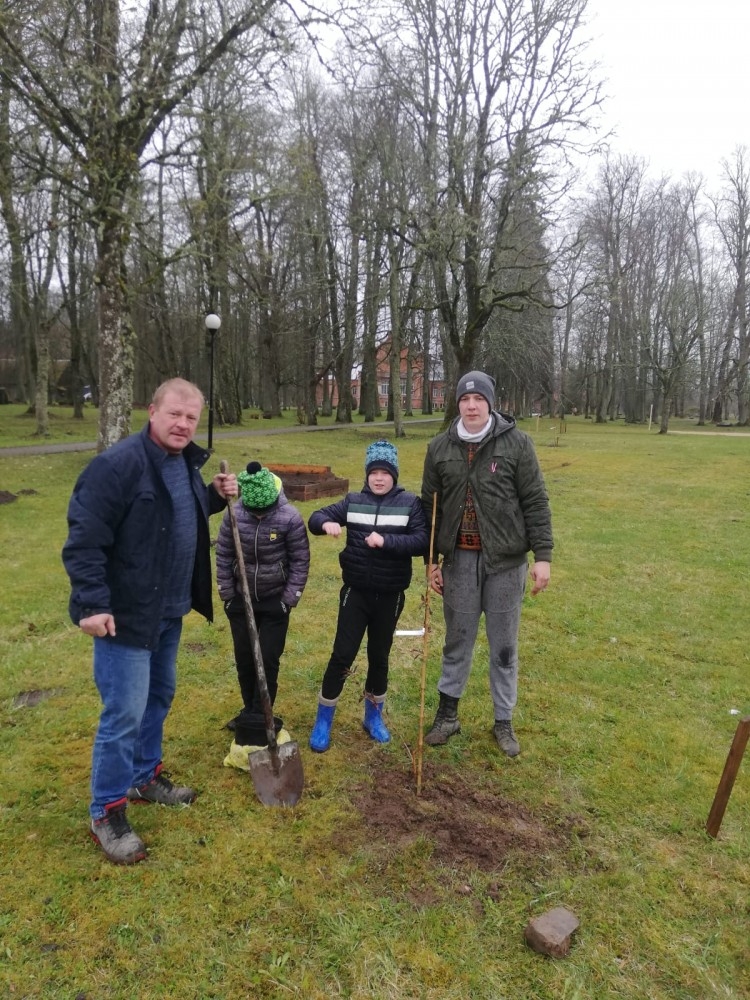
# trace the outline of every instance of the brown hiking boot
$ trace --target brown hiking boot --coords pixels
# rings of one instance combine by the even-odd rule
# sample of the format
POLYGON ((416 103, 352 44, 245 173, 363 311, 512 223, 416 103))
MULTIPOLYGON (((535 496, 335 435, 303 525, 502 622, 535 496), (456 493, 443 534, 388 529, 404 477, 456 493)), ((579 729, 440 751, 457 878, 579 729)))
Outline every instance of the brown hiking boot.
POLYGON ((505 754, 511 758, 517 756, 520 752, 520 747, 513 730, 511 720, 496 720, 493 731, 494 735, 499 747, 505 754))
POLYGON ((446 744, 450 737, 460 732, 461 728, 457 713, 459 699, 451 697, 439 692, 439 706, 432 727, 424 738, 424 742, 433 746, 446 744))
POLYGON ((197 796, 197 792, 193 789, 185 786, 177 786, 172 783, 167 772, 163 771, 161 763, 157 768, 154 778, 146 784, 129 788, 127 794, 129 800, 136 803, 155 803, 167 805, 187 805, 193 802, 197 796))
POLYGON ((147 855, 144 843, 132 829, 126 817, 126 804, 124 799, 107 808, 107 813, 103 818, 91 821, 90 836, 101 848, 106 857, 115 864, 126 865, 134 864, 145 859, 147 855))

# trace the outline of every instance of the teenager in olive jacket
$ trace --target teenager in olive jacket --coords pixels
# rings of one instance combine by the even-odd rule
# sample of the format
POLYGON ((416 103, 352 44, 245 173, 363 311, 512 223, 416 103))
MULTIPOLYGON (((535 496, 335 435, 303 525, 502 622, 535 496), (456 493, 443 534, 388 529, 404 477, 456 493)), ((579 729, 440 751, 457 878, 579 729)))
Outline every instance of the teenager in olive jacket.
POLYGON ((431 516, 433 497, 437 493, 435 561, 428 569, 431 588, 443 596, 446 635, 438 690, 440 702, 432 728, 424 738, 429 745, 443 744, 460 729, 457 706, 468 681, 480 617, 483 612, 489 647, 489 678, 495 718, 494 733, 499 746, 511 758, 521 751, 510 721, 517 701, 518 669, 518 636, 523 595, 525 591, 528 553, 533 552, 532 595, 548 586, 553 543, 550 508, 544 481, 531 439, 517 428, 514 417, 494 411, 495 381, 483 372, 473 371, 459 379, 456 395, 460 415, 448 429, 430 442, 425 460, 422 488, 422 506, 431 516))

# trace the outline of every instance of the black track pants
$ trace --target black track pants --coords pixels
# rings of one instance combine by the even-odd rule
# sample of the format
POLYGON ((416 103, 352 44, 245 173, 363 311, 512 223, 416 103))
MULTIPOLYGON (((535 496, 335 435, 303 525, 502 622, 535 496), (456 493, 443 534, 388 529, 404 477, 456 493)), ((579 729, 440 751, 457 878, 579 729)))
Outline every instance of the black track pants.
MULTIPOLYGON (((283 609, 281 601, 279 597, 254 602, 252 606, 259 634, 262 658, 272 705, 277 695, 280 658, 284 650, 289 621, 289 613, 283 609)), ((232 633, 237 674, 244 707, 251 711, 259 713, 263 711, 258 688, 252 646, 246 620, 242 598, 234 598, 225 608, 232 633)))
POLYGON ((322 697, 332 700, 338 698, 360 647, 363 637, 367 632, 367 648, 368 670, 365 686, 366 691, 376 696, 385 695, 387 688, 389 655, 397 622, 404 608, 404 592, 380 593, 358 590, 344 585, 340 593, 337 629, 332 652, 322 683, 322 697))

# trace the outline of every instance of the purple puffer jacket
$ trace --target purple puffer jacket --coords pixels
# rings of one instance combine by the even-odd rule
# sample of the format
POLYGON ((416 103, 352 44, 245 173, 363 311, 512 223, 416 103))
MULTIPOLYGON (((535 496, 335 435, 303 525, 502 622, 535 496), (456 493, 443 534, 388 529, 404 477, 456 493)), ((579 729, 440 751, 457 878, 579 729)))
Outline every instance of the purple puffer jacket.
MULTIPOLYGON (((309 542, 303 518, 294 506, 290 504, 282 490, 277 501, 260 515, 247 509, 240 500, 234 505, 251 597, 255 600, 277 597, 290 608, 298 604, 307 580, 310 560, 309 542)), ((239 582, 231 523, 226 511, 216 540, 216 571, 219 594, 224 602, 243 593, 239 582)))

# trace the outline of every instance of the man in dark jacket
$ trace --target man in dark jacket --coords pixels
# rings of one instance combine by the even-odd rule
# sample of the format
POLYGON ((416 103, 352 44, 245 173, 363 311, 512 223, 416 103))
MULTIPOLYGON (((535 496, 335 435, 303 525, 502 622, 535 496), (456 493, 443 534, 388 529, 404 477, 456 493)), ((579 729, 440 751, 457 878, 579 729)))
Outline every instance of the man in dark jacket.
POLYGON ((511 722, 517 698, 518 668, 518 633, 527 572, 527 553, 533 550, 532 595, 542 592, 548 585, 553 544, 550 509, 544 482, 531 439, 517 428, 513 417, 494 411, 495 381, 483 372, 473 370, 459 380, 456 392, 459 415, 450 428, 430 442, 425 461, 422 488, 422 508, 430 513, 437 494, 436 555, 443 555, 442 569, 438 561, 427 567, 431 588, 443 597, 446 627, 437 715, 424 741, 431 745, 443 744, 460 729, 457 705, 468 681, 479 622, 483 612, 489 647, 489 677, 495 717, 494 733, 500 749, 511 758, 521 752, 511 722))
POLYGON ((365 458, 366 484, 361 492, 348 494, 342 501, 313 512, 308 523, 312 534, 339 537, 346 527, 346 544, 339 556, 343 580, 340 596, 336 635, 331 656, 323 678, 316 719, 310 738, 310 748, 316 752, 325 752, 330 744, 330 733, 337 702, 366 631, 368 667, 364 693, 365 703, 363 727, 373 740, 384 744, 391 739, 382 717, 388 682, 389 655, 397 622, 404 607, 404 593, 412 579, 412 557, 426 554, 428 542, 427 528, 419 499, 398 485, 398 457, 396 448, 389 441, 381 440, 369 445, 365 458))
POLYGON ((192 789, 173 785, 162 766, 162 731, 176 687, 176 661, 183 616, 193 608, 212 621, 212 594, 208 518, 238 492, 234 475, 217 475, 207 488, 199 473, 210 454, 192 443, 204 400, 197 386, 178 378, 163 383, 153 395, 147 427, 95 457, 79 476, 70 501, 68 515, 69 532, 62 557, 71 582, 70 613, 72 621, 94 639, 94 677, 103 705, 93 750, 91 785, 91 835, 111 862, 130 865, 146 857, 145 845, 129 825, 125 812, 129 800, 171 805, 188 804, 196 797, 192 789))

